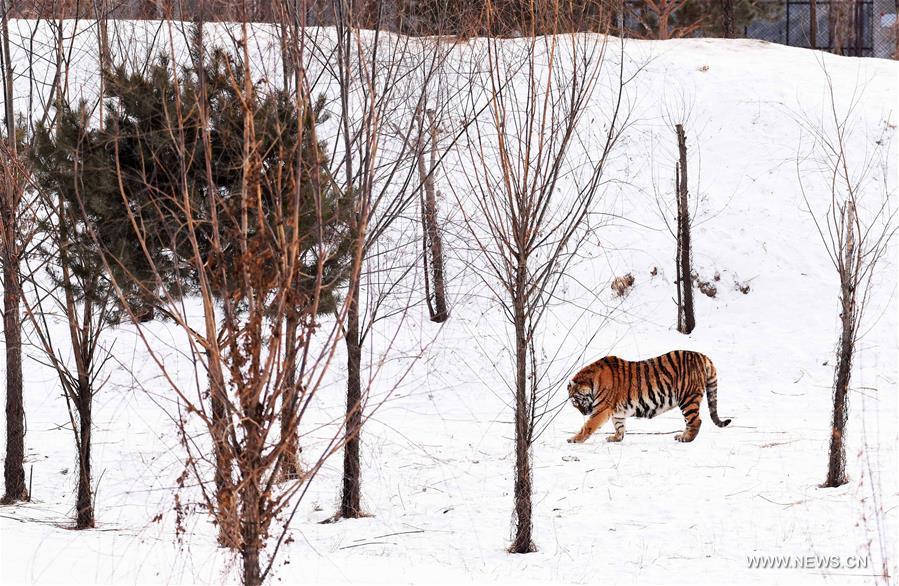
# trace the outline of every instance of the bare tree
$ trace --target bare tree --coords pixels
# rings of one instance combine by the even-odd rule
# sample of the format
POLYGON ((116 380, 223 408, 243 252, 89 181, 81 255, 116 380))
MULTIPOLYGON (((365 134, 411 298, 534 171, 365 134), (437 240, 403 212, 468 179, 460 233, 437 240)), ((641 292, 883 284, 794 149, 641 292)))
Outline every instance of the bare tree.
POLYGON ((854 34, 856 26, 855 16, 855 0, 835 0, 829 4, 828 19, 828 25, 830 33, 831 45, 831 51, 836 54, 851 54, 852 49, 855 44, 854 34))
MULTIPOLYGON (((29 277, 23 263, 31 250, 36 233, 35 202, 27 186, 31 171, 27 157, 33 138, 35 125, 50 118, 62 73, 63 40, 61 24, 55 28, 54 66, 47 70, 53 81, 34 79, 34 62, 45 58, 26 50, 27 70, 19 74, 13 70, 9 26, 9 16, 14 4, 4 0, 0 5, 0 70, 4 110, 3 140, 0 148, 0 263, 3 267, 4 327, 6 358, 6 456, 4 464, 5 493, 2 502, 7 504, 30 498, 24 472, 24 443, 26 428, 22 381, 22 322, 21 318, 22 282, 29 277), (14 80, 16 76, 29 83, 26 91, 20 87, 17 95, 14 80), (17 111, 15 106, 17 96, 24 107, 17 111), (50 87, 45 93, 44 86, 50 87)), ((20 32, 29 25, 19 22, 19 41, 33 48, 39 42, 36 38, 42 22, 43 12, 36 12, 27 37, 20 32)))
POLYGON ((438 323, 446 321, 449 317, 446 288, 446 277, 444 269, 443 236, 439 223, 438 197, 435 174, 437 170, 439 157, 438 153, 439 145, 438 137, 439 126, 434 109, 428 109, 424 114, 418 113, 418 124, 417 167, 420 181, 422 185, 420 204, 422 221, 423 259, 425 294, 431 320, 438 323))
MULTIPOLYGON (((688 4, 687 0, 646 0, 633 4, 628 2, 622 3, 622 11, 626 11, 637 23, 635 30, 621 30, 623 36, 632 36, 642 39, 653 39, 663 41, 669 39, 676 39, 690 36, 703 27, 707 20, 706 16, 702 15, 689 20, 678 18, 688 4)), ((621 22, 618 26, 623 29, 625 24, 621 22)))
MULTIPOLYGON (((612 90, 608 100, 611 105, 601 135, 588 137, 584 116, 594 92, 600 92, 608 56, 605 35, 559 34, 509 43, 495 38, 485 39, 484 55, 472 61, 485 65, 485 72, 476 71, 470 83, 487 87, 487 112, 468 129, 467 167, 477 171, 467 174, 468 185, 454 190, 467 227, 486 264, 481 274, 514 331, 513 365, 515 461, 513 554, 535 551, 532 532, 531 448, 540 418, 546 413, 547 389, 540 388, 534 343, 547 307, 573 257, 571 253, 584 238, 586 220, 602 188, 607 161, 627 121, 622 109, 624 94, 623 55, 616 74, 608 76, 612 90)), ((568 441, 584 441, 580 436, 568 441)))
POLYGON ((694 310, 691 256, 692 252, 690 232, 691 225, 690 218, 686 137, 682 124, 676 124, 675 128, 677 137, 679 158, 676 167, 677 230, 676 239, 677 248, 676 263, 676 275, 678 314, 678 331, 685 334, 690 334, 695 327, 695 315, 694 310))
POLYGON ((22 249, 19 237, 19 211, 24 190, 26 173, 18 159, 16 149, 7 142, 0 147, 0 187, 3 191, 2 214, 2 239, 3 251, 4 331, 6 358, 6 454, 4 464, 5 492, 1 503, 7 504, 30 499, 25 479, 24 462, 25 418, 22 388, 22 329, 20 309, 21 301, 20 273, 19 268, 22 249))
MULTIPOLYGON (((635 5, 625 4, 626 8, 639 23, 641 32, 636 33, 639 38, 663 40, 688 37, 701 28, 705 19, 701 17, 690 22, 678 22, 675 16, 684 8, 688 0, 645 0, 645 2, 635 5)), ((730 0, 722 0, 723 3, 730 0)))
POLYGON ((688 148, 685 127, 692 117, 692 99, 686 95, 681 95, 664 103, 662 114, 667 142, 667 130, 673 130, 675 141, 673 194, 659 185, 668 182, 657 177, 654 169, 652 177, 654 199, 658 214, 675 243, 675 257, 674 255, 676 296, 674 300, 677 308, 677 331, 686 334, 691 333, 695 327, 694 282, 696 276, 692 263, 692 231, 700 214, 701 202, 700 183, 701 157, 697 140, 693 141, 694 174, 689 174, 688 148), (690 177, 693 177, 693 195, 691 196, 690 177))
MULTIPOLYGON (((30 295, 25 298, 25 310, 40 349, 60 381, 76 446, 77 463, 76 529, 94 528, 95 522, 91 459, 94 395, 102 389, 104 366, 112 357, 110 349, 101 344, 101 335, 116 323, 121 313, 116 311, 116 299, 101 266, 97 249, 84 229, 78 203, 83 197, 81 190, 85 188, 83 161, 91 159, 84 150, 84 136, 79 137, 72 152, 53 140, 45 129, 39 128, 33 155, 36 180, 35 190, 41 195, 41 250, 48 279, 35 278, 40 271, 29 270, 30 295), (64 345, 57 335, 58 322, 64 324, 68 333, 68 346, 64 345), (68 359, 70 349, 73 360, 68 359)), ((78 119, 57 115, 57 122, 73 122, 83 129, 90 114, 84 109, 74 114, 78 119)))
MULTIPOLYGON (((297 387, 296 372, 297 359, 299 350, 297 336, 301 318, 301 311, 288 311, 285 322, 285 344, 284 357, 286 364, 285 391, 282 399, 281 412, 281 437, 285 444, 284 462, 282 466, 282 474, 285 481, 299 480, 302 475, 300 456, 302 451, 299 440, 299 429, 292 423, 297 417, 296 409, 301 393, 297 387)), ((299 5, 286 2, 279 2, 274 5, 280 30, 279 44, 283 79, 282 83, 285 90, 290 91, 303 85, 303 69, 296 63, 302 56, 300 45, 303 26, 301 19, 305 15, 305 11, 298 13, 299 5)))
MULTIPOLYGON (((328 59, 334 64, 331 72, 337 84, 338 131, 334 144, 337 151, 332 168, 337 187, 352 198, 348 223, 350 236, 361 250, 363 270, 349 275, 344 335, 347 353, 347 388, 343 477, 340 506, 336 517, 350 518, 362 516, 360 436, 369 394, 362 383, 364 346, 376 323, 401 308, 385 311, 400 278, 413 271, 418 262, 417 256, 410 259, 394 253, 389 271, 377 266, 385 260, 381 245, 386 235, 397 229, 397 221, 410 211, 425 182, 430 180, 442 159, 456 141, 461 131, 454 132, 453 139, 444 143, 433 157, 431 168, 420 174, 417 165, 424 143, 418 139, 421 123, 415 114, 432 109, 439 119, 448 102, 428 99, 430 89, 454 42, 437 39, 418 39, 383 34, 378 26, 369 35, 355 28, 365 19, 346 3, 334 2, 337 15, 336 46, 328 59)), ((382 1, 372 3, 379 15, 382 1)))
MULTIPOLYGON (((46 23, 55 38, 56 72, 52 94, 54 98, 53 131, 46 120, 39 121, 32 134, 29 158, 35 202, 34 219, 41 236, 35 252, 46 272, 44 279, 37 267, 28 267, 26 280, 31 286, 30 295, 23 297, 27 316, 39 349, 59 379, 65 399, 77 455, 76 529, 92 528, 95 524, 95 507, 91 468, 91 460, 94 396, 104 385, 103 368, 112 357, 111 350, 100 343, 103 333, 118 322, 122 315, 99 260, 99 254, 84 226, 80 206, 92 182, 83 178, 97 170, 96 154, 103 149, 90 142, 87 133, 91 112, 84 103, 77 113, 63 107, 68 92, 63 80, 68 78, 69 66, 65 59, 64 21, 58 20, 46 23), (68 349, 58 339, 56 327, 58 320, 65 324, 68 335, 68 349), (73 360, 68 359, 70 349, 73 360)), ((108 54, 104 13, 99 12, 98 49, 102 69, 108 54)), ((102 83, 98 103, 102 104, 102 83)))
POLYGON ((5 0, 0 7, 0 44, 0 66, 3 84, 5 141, 0 156, 0 187, 2 194, 0 205, 0 241, 3 270, 4 325, 6 360, 6 454, 4 464, 5 491, 2 502, 7 504, 29 499, 24 470, 24 454, 25 422, 22 374, 22 345, 20 260, 23 251, 20 229, 20 216, 25 188, 26 175, 18 153, 18 138, 14 108, 14 81, 9 39, 8 14, 12 6, 5 0))
POLYGON ((849 411, 849 398, 853 362, 856 356, 861 324, 875 283, 876 269, 897 229, 892 201, 893 194, 886 182, 890 140, 886 125, 862 159, 854 159, 851 147, 858 95, 854 95, 849 106, 841 112, 829 72, 822 63, 827 85, 826 111, 820 120, 801 119, 801 127, 811 141, 806 154, 797 157, 797 179, 806 205, 839 280, 840 314, 840 333, 837 345, 833 389, 833 413, 825 487, 838 487, 848 481, 845 469, 846 439, 845 434, 849 411), (876 170, 885 178, 881 184, 871 179, 876 170))

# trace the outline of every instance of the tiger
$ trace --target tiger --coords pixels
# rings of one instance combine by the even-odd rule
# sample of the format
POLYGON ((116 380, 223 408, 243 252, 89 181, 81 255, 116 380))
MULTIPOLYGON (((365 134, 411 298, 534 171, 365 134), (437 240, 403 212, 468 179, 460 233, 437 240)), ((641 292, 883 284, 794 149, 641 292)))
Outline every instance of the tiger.
POLYGON ((720 420, 717 411, 717 375, 715 367, 708 357, 698 352, 675 350, 663 355, 641 361, 629 361, 613 356, 607 356, 581 369, 568 384, 569 399, 575 408, 588 418, 579 432, 568 440, 569 443, 583 443, 609 419, 613 421, 615 433, 606 437, 609 442, 621 442, 625 437, 625 418, 632 415, 640 418, 652 418, 676 406, 680 408, 686 423, 685 429, 674 437, 677 442, 691 442, 696 438, 701 424, 699 410, 704 390, 707 394, 711 420, 719 427, 726 427, 732 419, 720 420))

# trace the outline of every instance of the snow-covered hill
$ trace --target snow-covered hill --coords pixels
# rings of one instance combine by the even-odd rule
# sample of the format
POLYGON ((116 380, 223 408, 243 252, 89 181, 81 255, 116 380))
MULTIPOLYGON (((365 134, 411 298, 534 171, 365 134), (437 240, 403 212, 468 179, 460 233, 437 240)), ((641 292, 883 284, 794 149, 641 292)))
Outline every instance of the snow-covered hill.
MULTIPOLYGON (((890 61, 836 57, 757 41, 695 40, 628 42, 623 46, 629 67, 640 70, 628 91, 633 120, 615 155, 614 178, 595 211, 617 219, 598 223, 562 292, 568 303, 555 304, 538 347, 559 380, 577 366, 609 353, 636 360, 678 348, 700 350, 716 361, 719 377, 719 412, 735 422, 721 430, 707 423, 691 445, 672 440, 683 421, 674 411, 652 420, 629 420, 625 442, 606 444, 602 431, 582 446, 564 442, 581 425, 581 414, 563 405, 534 447, 535 554, 508 555, 513 463, 509 380, 511 371, 508 327, 469 266, 451 197, 443 202, 451 235, 447 261, 452 274, 453 317, 439 330, 419 306, 406 324, 400 346, 425 352, 363 431, 363 501, 372 517, 320 525, 336 509, 341 459, 332 459, 311 487, 293 521, 294 539, 283 554, 274 579, 290 583, 327 582, 422 583, 479 582, 646 583, 872 583, 882 571, 884 554, 895 578, 899 490, 897 440, 897 259, 894 246, 881 265, 853 377, 848 443, 849 485, 836 489, 819 489, 825 475, 838 311, 838 281, 800 194, 796 158, 809 148, 800 121, 820 121, 829 107, 824 69, 832 76, 839 109, 855 103, 855 129, 848 162, 859 166, 884 135, 889 142, 887 175, 875 167, 872 185, 887 183, 895 209, 898 64, 890 61), (690 111, 685 123, 691 150, 691 190, 700 196, 694 234, 694 256, 699 276, 718 287, 714 299, 697 293, 697 329, 688 337, 675 332, 674 244, 656 205, 655 192, 670 198, 676 141, 665 112, 690 111), (748 558, 755 555, 860 557, 871 561, 862 569, 751 569, 748 558), (628 273, 637 281, 629 296, 619 300, 608 287, 613 277, 628 273)), ((27 468, 33 476, 33 503, 0 509, 0 580, 4 583, 218 583, 237 580, 237 567, 215 548, 212 529, 200 513, 189 518, 184 546, 175 545, 173 490, 180 472, 178 439, 167 409, 173 400, 128 327, 116 333, 118 366, 96 402, 95 455, 98 529, 84 533, 66 529, 75 499, 74 453, 64 405, 52 372, 31 359, 26 360, 27 468)), ((331 435, 344 405, 339 366, 317 401, 314 419, 327 425, 302 439, 310 447, 331 435)), ((89 94, 97 73, 86 41, 74 81, 89 94)), ((447 186, 465 168, 451 157, 440 180, 447 186)), ((161 340, 176 340, 165 324, 152 325, 161 340)), ((410 363, 384 366, 385 382, 410 363)), ((811 191, 812 205, 826 205, 828 193, 811 191)), ((22 64, 27 46, 16 38, 14 53, 22 64)), ((554 406, 565 400, 564 384, 559 385, 554 406)), ((618 46, 609 44, 609 59, 620 59, 618 46)), ((18 36, 32 23, 13 23, 18 36)))

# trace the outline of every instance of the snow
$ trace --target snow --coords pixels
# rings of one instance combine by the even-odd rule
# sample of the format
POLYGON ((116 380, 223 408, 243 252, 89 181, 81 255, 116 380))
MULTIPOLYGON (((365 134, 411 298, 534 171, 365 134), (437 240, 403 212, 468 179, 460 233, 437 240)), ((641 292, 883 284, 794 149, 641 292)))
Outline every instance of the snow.
MULTIPOLYGON (((856 126, 849 162, 858 166, 887 125, 889 175, 875 168, 872 183, 896 188, 895 111, 899 94, 899 65, 891 61, 838 57, 760 42, 697 39, 624 44, 628 67, 642 68, 629 92, 634 120, 615 155, 615 177, 595 211, 624 216, 596 225, 548 318, 538 347, 560 408, 534 446, 534 535, 539 551, 525 556, 506 554, 511 525, 513 468, 509 333, 504 318, 470 267, 454 199, 445 199, 453 305, 451 320, 438 328, 419 306, 409 318, 397 348, 407 359, 384 363, 372 402, 385 399, 363 429, 363 504, 371 517, 320 525, 337 509, 341 457, 329 460, 300 503, 290 529, 294 540, 279 555, 273 582, 298 583, 751 583, 830 584, 873 583, 884 562, 897 577, 897 358, 896 247, 883 259, 854 371, 848 438, 849 485, 824 490, 838 309, 838 283, 797 186, 796 157, 804 148, 800 119, 819 120, 828 112, 822 61, 832 77, 841 109, 855 99, 856 126), (579 366, 609 353, 635 360, 678 348, 698 350, 710 356, 719 370, 719 412, 734 422, 723 430, 712 425, 704 403, 702 428, 696 441, 683 445, 672 440, 684 423, 674 410, 651 421, 630 419, 623 443, 605 443, 602 429, 583 445, 566 444, 583 419, 565 400, 564 380, 579 366), (685 124, 691 153, 691 191, 701 196, 693 239, 696 269, 704 280, 720 273, 715 299, 697 293, 697 328, 690 337, 675 332, 673 244, 655 203, 654 187, 670 198, 676 148, 665 109, 690 111, 685 124), (751 555, 871 557, 868 569, 749 569, 751 555), (608 287, 612 279, 629 271, 637 278, 631 294, 619 300, 608 287), (388 397, 385 392, 409 365, 412 370, 388 397), (735 282, 751 284, 748 295, 734 289, 735 282)), ((98 529, 82 532, 69 530, 75 492, 74 449, 58 384, 33 347, 26 347, 25 390, 28 424, 26 473, 33 475, 32 503, 0 508, 0 582, 5 583, 218 583, 238 581, 238 564, 215 546, 213 529, 201 511, 188 516, 183 544, 176 543, 173 498, 181 453, 172 419, 173 398, 130 327, 115 332, 117 366, 97 400, 94 460, 98 529)), ((317 401, 303 444, 310 453, 333 436, 343 408, 342 365, 339 361, 317 401)), ((179 337, 164 323, 151 329, 169 349, 177 376, 190 377, 189 363, 178 358, 179 337)), ((94 75, 88 34, 74 84, 89 94, 94 75)), ((457 185, 462 162, 450 160, 439 182, 457 185)), ((826 192, 810 193, 813 206, 826 205, 826 192)), ((595 96, 596 120, 603 120, 603 95, 595 96)), ((397 324, 387 322, 378 335, 389 338, 397 324)), ((22 63, 24 49, 14 37, 14 54, 22 63)), ((13 31, 24 31, 34 23, 12 22, 13 31)), ((616 43, 609 44, 610 59, 620 58, 616 43)))

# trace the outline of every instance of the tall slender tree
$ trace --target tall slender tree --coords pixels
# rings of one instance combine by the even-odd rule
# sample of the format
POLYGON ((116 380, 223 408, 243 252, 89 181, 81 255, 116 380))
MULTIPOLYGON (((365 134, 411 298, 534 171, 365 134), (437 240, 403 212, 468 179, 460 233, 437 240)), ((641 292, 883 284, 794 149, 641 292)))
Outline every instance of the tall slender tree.
POLYGON ((895 157, 892 134, 886 126, 865 146, 867 150, 851 148, 859 121, 854 111, 855 102, 843 111, 839 108, 830 72, 822 65, 826 82, 825 115, 819 120, 802 119, 800 123, 805 136, 810 137, 806 152, 797 157, 797 178, 804 200, 838 280, 840 333, 837 341, 832 393, 833 406, 825 487, 838 487, 849 481, 846 471, 846 428, 849 417, 849 399, 853 368, 858 354, 857 344, 863 319, 876 284, 877 270, 899 228, 896 221, 897 213, 891 204, 895 189, 885 179, 878 181, 871 176, 876 168, 885 178, 895 157), (864 156, 854 157, 856 152, 864 152, 864 156))
POLYGON ((695 317, 693 293, 691 227, 689 203, 687 147, 686 142, 686 135, 682 124, 676 124, 675 129, 677 138, 679 158, 676 167, 676 193, 677 207, 676 252, 676 275, 678 312, 677 327, 678 331, 685 334, 690 334, 695 327, 695 317))
MULTIPOLYGON (((572 34, 529 37, 526 42, 507 42, 494 38, 489 39, 470 83, 488 88, 486 116, 477 118, 469 129, 465 165, 478 171, 467 175, 469 183, 455 191, 469 232, 482 254, 482 276, 512 328, 514 352, 511 357, 514 422, 514 495, 512 553, 529 553, 536 549, 533 537, 531 449, 551 393, 540 385, 535 347, 546 312, 573 257, 572 253, 586 235, 586 220, 600 194, 608 159, 626 123, 627 115, 622 108, 624 64, 606 81, 607 42, 603 36, 572 34), (589 98, 605 81, 612 85, 611 111, 601 135, 586 138, 590 131, 583 120, 589 98), (576 152, 579 145, 589 142, 597 147, 589 152, 576 152), (574 157, 582 164, 572 168, 574 157)), ((580 442, 586 439, 578 435, 568 441, 580 442)), ((560 20, 559 30, 568 26, 560 20)))
POLYGON ((19 157, 19 139, 14 110, 14 74, 10 49, 8 19, 11 3, 4 0, 0 6, 0 73, 2 73, 5 135, 0 156, 0 232, 0 260, 3 266, 3 311, 6 364, 6 453, 4 463, 5 492, 1 502, 7 504, 29 499, 24 470, 25 438, 25 418, 22 371, 21 274, 20 265, 23 248, 19 222, 25 189, 26 171, 19 157))
MULTIPOLYGON (((351 264, 357 270, 348 275, 347 293, 348 309, 344 323, 344 337, 347 355, 347 375, 343 479, 338 517, 358 517, 363 515, 362 504, 361 436, 368 399, 368 387, 363 386, 363 349, 376 322, 384 317, 383 306, 389 299, 396 280, 372 284, 363 270, 379 256, 378 244, 412 208, 423 185, 458 138, 460 131, 438 149, 435 165, 422 176, 418 174, 416 161, 423 146, 416 139, 416 113, 431 107, 441 114, 447 103, 429 103, 427 98, 438 72, 449 55, 453 42, 386 35, 377 28, 371 36, 363 36, 358 30, 366 17, 355 10, 355 4, 335 3, 337 13, 336 48, 329 58, 336 63, 338 147, 341 155, 332 163, 332 179, 349 200, 348 233, 360 258, 351 264)), ((413 260, 404 267, 398 267, 399 278, 411 271, 418 259, 413 260)), ((371 4, 382 14, 383 0, 377 0, 371 4)))
POLYGON ((422 115, 419 111, 417 168, 422 186, 420 201, 422 224, 424 281, 425 285, 425 296, 431 320, 438 323, 446 321, 449 317, 442 229, 439 222, 438 197, 435 174, 436 174, 439 148, 438 139, 439 128, 434 111, 430 109, 422 115))
POLYGON ((73 111, 61 99, 53 130, 43 125, 38 126, 31 155, 35 187, 39 194, 42 243, 39 249, 48 269, 49 288, 39 279, 29 280, 34 292, 25 303, 26 311, 39 346, 59 379, 67 405, 75 441, 77 461, 76 529, 90 528, 95 525, 94 501, 91 467, 93 435, 93 398, 103 385, 103 367, 112 355, 101 341, 102 334, 123 316, 102 265, 101 255, 85 223, 93 220, 83 214, 83 202, 96 202, 97 194, 114 193, 113 175, 110 171, 108 156, 103 146, 97 142, 97 134, 86 127, 90 114, 85 104, 73 111), (73 361, 69 359, 69 349, 60 343, 47 316, 56 314, 65 318, 73 361))

